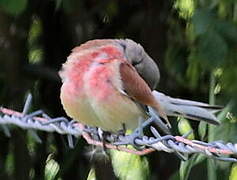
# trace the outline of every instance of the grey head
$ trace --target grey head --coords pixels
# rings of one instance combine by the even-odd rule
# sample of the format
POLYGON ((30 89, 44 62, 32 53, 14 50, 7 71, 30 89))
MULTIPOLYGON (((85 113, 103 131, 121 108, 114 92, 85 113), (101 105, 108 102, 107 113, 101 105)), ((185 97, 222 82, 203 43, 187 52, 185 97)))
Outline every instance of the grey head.
POLYGON ((139 74, 146 82, 152 90, 155 89, 159 81, 160 77, 160 73, 158 67, 152 58, 146 53, 144 49, 141 45, 137 43, 132 40, 128 39, 120 39, 115 41, 121 45, 124 50, 124 53, 126 58, 135 68, 139 74))

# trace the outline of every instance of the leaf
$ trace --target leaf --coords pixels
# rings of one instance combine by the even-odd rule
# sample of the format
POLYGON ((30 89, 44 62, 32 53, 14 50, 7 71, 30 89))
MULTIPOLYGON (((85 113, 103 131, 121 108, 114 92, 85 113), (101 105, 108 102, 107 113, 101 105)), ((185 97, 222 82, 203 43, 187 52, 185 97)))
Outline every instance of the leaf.
POLYGON ((234 142, 237 140, 236 134, 237 130, 237 124, 236 122, 232 122, 232 123, 226 118, 226 114, 232 109, 232 105, 230 102, 224 109, 217 117, 221 124, 222 125, 218 126, 209 125, 209 128, 208 141, 212 141, 221 140, 227 142, 229 141, 234 142))
POLYGON ((118 177, 122 180, 134 180, 132 179, 141 180, 148 179, 149 173, 149 167, 147 159, 144 157, 128 153, 115 150, 111 150, 111 155, 113 168, 116 175, 118 177))
POLYGON ((205 33, 211 28, 212 28, 213 23, 214 21, 214 17, 210 10, 208 9, 197 9, 194 14, 192 20, 192 22, 194 26, 194 31, 197 36, 200 35, 204 34, 205 33))
POLYGON ((207 172, 208 176, 208 180, 217 180, 217 167, 213 159, 208 159, 207 162, 207 166, 208 174, 207 172))
POLYGON ((194 1, 192 0, 176 0, 174 4, 174 8, 178 10, 179 14, 179 16, 184 17, 182 18, 187 19, 189 18, 193 15, 194 7, 194 1))
POLYGON ((206 157, 204 155, 200 154, 194 154, 190 159, 186 161, 182 161, 180 167, 179 174, 180 172, 180 180, 187 180, 189 179, 189 175, 193 166, 198 165, 196 164, 200 163, 206 159, 206 157))
POLYGON ((209 31, 204 34, 201 35, 198 41, 198 45, 197 50, 198 56, 199 56, 203 66, 207 66, 206 65, 211 69, 212 69, 221 65, 224 61, 227 55, 228 49, 227 43, 226 42, 222 36, 213 30, 214 31, 209 31))
POLYGON ((48 159, 46 162, 45 171, 45 179, 50 180, 51 180, 55 179, 56 175, 57 175, 60 168, 58 163, 53 159, 49 159, 50 155, 49 154, 48 159))
POLYGON ((202 141, 204 139, 207 133, 207 123, 203 121, 202 120, 199 124, 198 129, 198 133, 202 141))
POLYGON ((231 22, 225 21, 220 21, 219 19, 218 23, 216 23, 215 29, 220 33, 226 38, 230 41, 234 43, 237 43, 237 28, 235 24, 231 22))
POLYGON ((15 157, 12 152, 9 152, 7 155, 5 164, 6 172, 9 174, 13 174, 14 170, 14 157, 15 157))
POLYGON ((178 120, 178 129, 181 135, 184 135, 190 132, 191 132, 187 138, 192 140, 194 139, 194 135, 193 130, 188 120, 182 117, 179 117, 178 120))
MULTIPOLYGON (((236 55, 232 57, 229 57, 228 58, 229 62, 231 58, 234 59, 231 61, 235 61, 235 62, 226 64, 226 65, 223 71, 224 72, 220 79, 222 84, 222 87, 225 92, 227 92, 231 95, 232 95, 233 102, 237 102, 237 83, 234 83, 232 82, 236 82, 237 72, 237 67, 236 62, 235 64, 237 57, 237 53, 235 52, 236 55)), ((237 115, 237 108, 233 108, 232 112, 234 110, 237 115)), ((230 98, 231 98, 231 97, 227 97, 230 98)), ((235 49, 234 51, 236 51, 235 49)))
POLYGON ((95 169, 93 168, 91 169, 90 169, 87 179, 88 180, 96 180, 96 178, 95 169))
POLYGON ((18 1, 12 0, 0 0, 0 7, 1 7, 8 13, 12 15, 15 15, 16 16, 22 13, 25 9, 27 5, 27 0, 16 0, 18 1))
POLYGON ((236 180, 237 178, 237 163, 234 163, 236 164, 232 164, 234 165, 232 166, 229 178, 229 180, 236 180))
POLYGON ((231 141, 232 142, 236 142, 237 138, 236 136, 237 128, 237 123, 224 122, 226 123, 222 123, 222 125, 217 127, 214 127, 209 130, 210 131, 209 133, 211 138, 209 138, 209 142, 211 139, 212 141, 221 140, 225 142, 231 141))
POLYGON ((200 78, 200 64, 198 60, 195 58, 197 58, 196 55, 197 54, 191 53, 188 58, 189 62, 188 68, 186 72, 186 75, 188 79, 189 86, 194 89, 195 88, 197 87, 199 78, 200 78))

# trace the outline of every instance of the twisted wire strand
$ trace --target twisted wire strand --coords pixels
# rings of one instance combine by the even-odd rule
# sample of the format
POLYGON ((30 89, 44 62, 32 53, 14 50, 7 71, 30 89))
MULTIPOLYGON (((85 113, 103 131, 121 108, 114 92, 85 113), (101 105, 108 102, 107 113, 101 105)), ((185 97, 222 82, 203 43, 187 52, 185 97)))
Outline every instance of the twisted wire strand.
POLYGON ((208 142, 204 142, 196 140, 189 140, 185 137, 189 135, 187 134, 183 136, 173 136, 171 135, 161 136, 155 127, 149 126, 153 136, 134 136, 134 134, 128 135, 108 134, 104 136, 106 143, 101 141, 101 132, 104 132, 98 128, 94 128, 86 126, 75 121, 74 120, 70 121, 64 117, 51 118, 41 110, 36 111, 32 113, 28 113, 32 98, 30 94, 26 101, 22 112, 18 112, 13 110, 2 107, 0 107, 0 124, 5 135, 9 137, 11 136, 9 128, 9 125, 14 125, 24 129, 29 130, 37 142, 42 142, 35 130, 39 130, 49 132, 55 132, 63 135, 67 135, 69 145, 70 149, 74 147, 73 140, 73 136, 77 138, 81 136, 90 144, 98 146, 103 146, 110 149, 115 149, 135 154, 142 155, 155 151, 163 151, 176 154, 184 160, 187 160, 188 155, 191 154, 201 153, 211 158, 226 161, 237 162, 237 158, 227 156, 232 155, 237 156, 237 144, 229 143, 225 143, 221 141, 208 142), (127 147, 127 145, 133 145, 136 149, 127 147))

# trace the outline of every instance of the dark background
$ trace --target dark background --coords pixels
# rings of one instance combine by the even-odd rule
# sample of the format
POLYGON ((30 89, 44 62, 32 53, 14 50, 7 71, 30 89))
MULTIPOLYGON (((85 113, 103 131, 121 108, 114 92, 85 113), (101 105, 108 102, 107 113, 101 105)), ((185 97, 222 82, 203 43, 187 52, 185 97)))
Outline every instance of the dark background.
MULTIPOLYGON (((198 122, 192 122, 191 126, 195 129, 195 138, 211 141, 220 139, 226 141, 236 142, 237 133, 236 129, 237 69, 237 4, 235 0, 206 1, 200 0, 107 0, 0 0, 0 105, 21 111, 27 93, 32 92, 34 100, 32 110, 42 109, 53 117, 66 116, 59 101, 60 80, 57 73, 63 63, 73 47, 91 39, 108 38, 131 38, 142 45, 159 66, 161 73, 161 80, 157 89, 171 96, 224 105, 228 105, 228 118, 220 118, 223 124, 219 127, 207 126, 198 127, 198 122)), ((27 131, 12 126, 11 131, 12 135, 9 139, 0 130, 0 179, 86 179, 90 170, 94 169, 98 179, 116 179, 112 169, 110 161, 92 159, 86 155, 89 146, 80 138, 75 149, 68 149, 66 138, 56 134, 51 134, 42 132, 38 133, 44 143, 38 144, 27 131)), ((179 159, 175 155, 159 152, 138 159, 149 164, 145 167, 142 162, 145 174, 131 177, 134 179, 180 179, 178 174, 180 167, 186 178, 195 179, 228 179, 232 164, 202 159, 195 162, 191 160, 181 164, 179 159), (197 164, 192 170, 190 175, 186 167, 191 167, 197 164)), ((123 167, 128 164, 127 176, 131 172, 134 164, 124 161, 123 167)), ((231 177, 235 176, 234 167, 231 177)), ((120 180, 127 178, 120 176, 120 180)))

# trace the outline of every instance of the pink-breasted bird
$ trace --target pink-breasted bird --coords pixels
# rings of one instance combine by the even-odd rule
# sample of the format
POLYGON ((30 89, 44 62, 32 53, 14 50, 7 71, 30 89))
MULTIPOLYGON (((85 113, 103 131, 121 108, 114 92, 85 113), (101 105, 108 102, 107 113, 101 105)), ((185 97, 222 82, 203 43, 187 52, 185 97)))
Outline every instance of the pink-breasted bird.
POLYGON ((167 122, 167 126, 169 126, 167 115, 176 115, 178 113, 192 119, 198 119, 200 118, 212 123, 217 124, 215 117, 205 109, 208 105, 203 108, 193 102, 193 104, 188 103, 187 107, 194 106, 194 112, 188 112, 181 108, 185 106, 185 100, 180 104, 173 101, 168 101, 170 97, 162 96, 162 98, 152 91, 157 85, 160 76, 158 67, 145 51, 142 46, 129 39, 105 39, 101 40, 92 40, 73 49, 62 69, 59 73, 63 83, 61 88, 61 92, 60 96, 62 104, 68 116, 86 125, 96 127, 100 127, 102 130, 115 132, 124 128, 129 129, 134 129, 138 127, 139 119, 147 120, 148 116, 146 106, 148 106, 167 122), (206 119, 206 114, 202 116, 198 115, 195 105, 207 112, 208 116, 206 119), (165 103, 165 107, 160 104, 160 100, 165 103), (191 118, 196 115, 198 118, 191 118))

